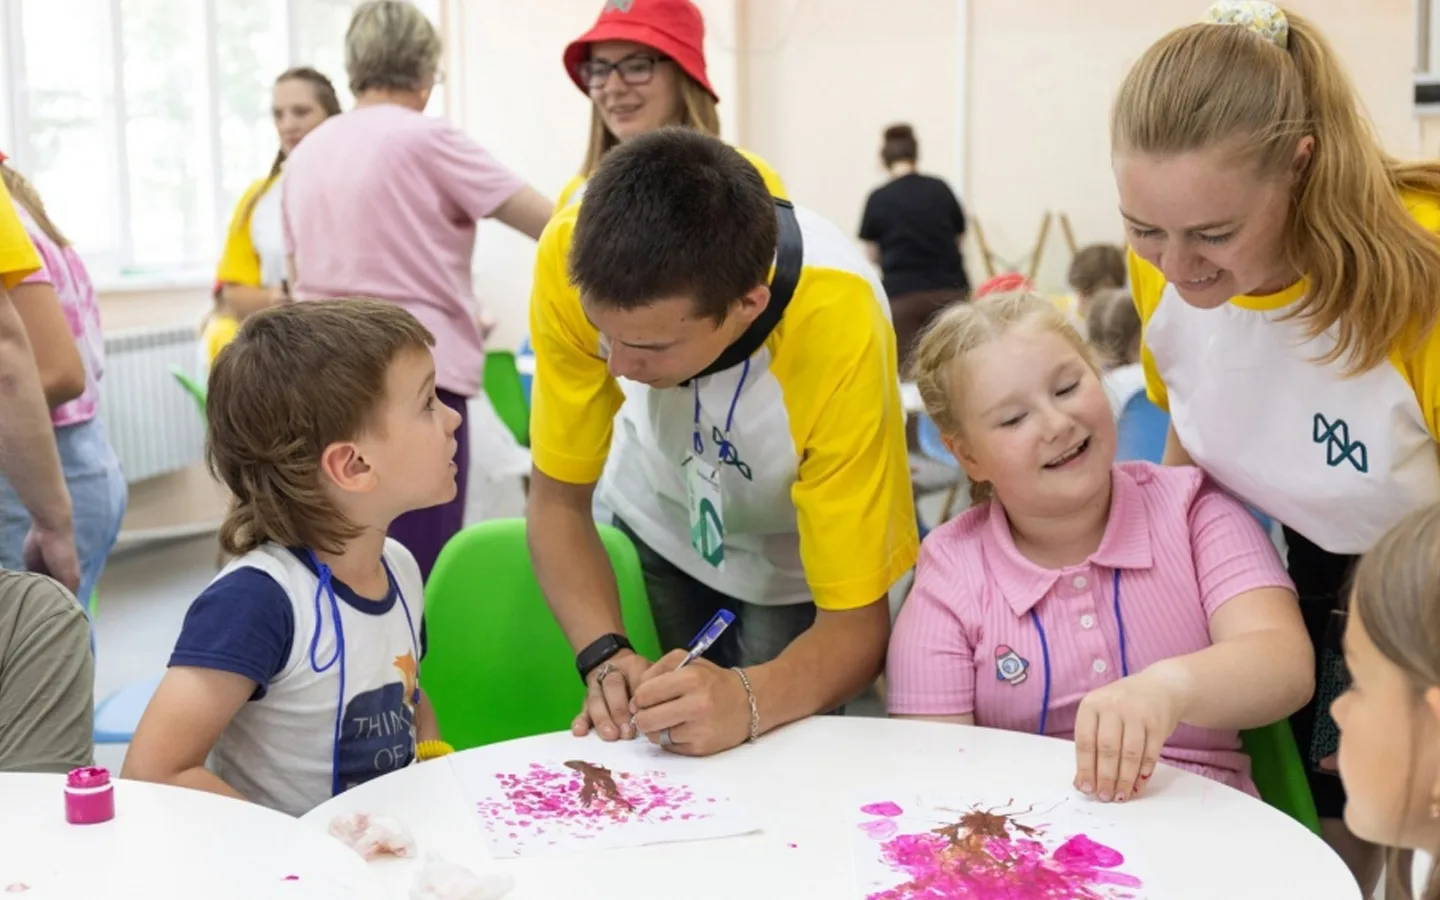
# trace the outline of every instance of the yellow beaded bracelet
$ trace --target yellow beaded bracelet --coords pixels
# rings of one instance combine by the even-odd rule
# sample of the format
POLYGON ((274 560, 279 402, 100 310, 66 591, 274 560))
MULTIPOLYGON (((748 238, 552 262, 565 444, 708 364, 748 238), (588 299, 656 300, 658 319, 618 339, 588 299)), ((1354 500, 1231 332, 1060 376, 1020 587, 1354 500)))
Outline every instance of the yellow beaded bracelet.
POLYGON ((441 740, 427 740, 418 742, 416 747, 417 758, 421 761, 426 761, 455 753, 453 746, 441 740))

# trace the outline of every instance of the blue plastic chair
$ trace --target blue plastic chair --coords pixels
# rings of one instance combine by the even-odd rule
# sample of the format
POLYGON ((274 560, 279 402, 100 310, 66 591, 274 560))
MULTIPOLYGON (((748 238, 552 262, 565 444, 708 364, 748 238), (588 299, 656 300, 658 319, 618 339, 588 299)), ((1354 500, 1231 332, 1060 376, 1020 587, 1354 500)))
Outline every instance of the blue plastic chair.
MULTIPOLYGON (((96 744, 125 744, 131 741, 138 722, 158 686, 161 676, 155 676, 127 684, 96 704, 94 716, 94 730, 93 739, 96 744)), ((95 655, 94 623, 98 614, 98 592, 92 592, 86 609, 91 623, 91 656, 95 655)))
POLYGON ((1117 461, 1143 460, 1158 464, 1162 461, 1169 427, 1169 415, 1150 401, 1144 392, 1136 392, 1124 406, 1118 421, 1117 461))
POLYGON ((125 744, 131 741, 139 721, 161 680, 161 676, 156 676, 131 683, 111 694, 96 706, 95 715, 94 740, 95 744, 125 744))
POLYGON ((944 443, 938 428, 928 415, 917 414, 917 440, 921 453, 925 458, 955 470, 957 474, 956 481, 947 488, 939 522, 947 521, 953 513, 959 494, 960 488, 966 483, 959 471, 959 464, 944 443))

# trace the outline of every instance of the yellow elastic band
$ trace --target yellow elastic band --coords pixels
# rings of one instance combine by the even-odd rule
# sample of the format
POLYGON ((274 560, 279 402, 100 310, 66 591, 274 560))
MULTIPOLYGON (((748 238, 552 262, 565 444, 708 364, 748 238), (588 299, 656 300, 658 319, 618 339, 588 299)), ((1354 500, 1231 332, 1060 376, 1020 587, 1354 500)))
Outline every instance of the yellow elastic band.
POLYGON ((1288 21, 1283 11, 1276 5, 1266 0, 1219 0, 1208 9, 1203 21, 1214 24, 1242 26, 1260 35, 1283 49, 1287 48, 1289 28, 1288 21))
POLYGON ((449 755, 455 752, 452 746, 441 740, 427 740, 418 742, 416 748, 417 757, 421 762, 449 755))

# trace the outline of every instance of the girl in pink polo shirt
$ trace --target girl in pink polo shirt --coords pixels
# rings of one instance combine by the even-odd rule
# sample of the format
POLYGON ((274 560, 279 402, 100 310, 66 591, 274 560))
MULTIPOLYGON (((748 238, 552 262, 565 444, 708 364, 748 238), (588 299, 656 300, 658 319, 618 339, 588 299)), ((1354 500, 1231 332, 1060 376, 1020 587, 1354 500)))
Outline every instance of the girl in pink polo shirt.
POLYGON ((1255 794, 1238 731, 1283 719, 1306 702, 1313 692, 1313 654, 1289 578, 1272 544, 1243 506, 1213 486, 1198 469, 1114 462, 1117 428, 1089 350, 1061 311, 1041 296, 1022 291, 945 311, 916 347, 914 373, 928 412, 972 481, 975 506, 931 533, 922 548, 915 584, 899 616, 890 645, 887 700, 891 714, 1073 737, 1076 747, 1076 789, 1105 801, 1133 798, 1160 760, 1255 794))

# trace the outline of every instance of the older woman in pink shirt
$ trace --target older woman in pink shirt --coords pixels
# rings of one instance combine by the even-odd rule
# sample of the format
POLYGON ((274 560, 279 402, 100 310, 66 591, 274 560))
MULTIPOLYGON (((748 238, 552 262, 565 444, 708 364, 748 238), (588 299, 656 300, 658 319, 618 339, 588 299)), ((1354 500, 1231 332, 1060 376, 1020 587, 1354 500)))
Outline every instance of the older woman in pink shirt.
POLYGON ((1244 507, 1212 485, 1198 469, 1115 462, 1116 429, 1107 398, 1084 343, 1052 303, 1032 293, 1001 295, 944 312, 916 350, 916 376, 928 410, 978 490, 978 505, 928 535, 915 581, 892 635, 887 680, 890 713, 1074 738, 1077 788, 1104 801, 1132 799, 1161 759, 1255 795, 1238 731, 1280 720, 1302 706, 1313 692, 1313 657, 1292 584, 1272 544, 1244 507))
POLYGON ((400 516, 389 532, 415 555, 426 577, 445 542, 462 527, 468 475, 469 427, 465 420, 466 399, 480 392, 483 352, 471 273, 477 220, 491 217, 535 239, 547 222, 553 206, 451 123, 422 114, 439 73, 441 46, 435 27, 412 5, 401 0, 372 0, 357 7, 346 35, 347 74, 357 100, 355 110, 328 120, 309 134, 288 160, 282 195, 282 220, 291 269, 292 294, 299 300, 360 295, 392 301, 412 312, 435 336, 437 398, 463 416, 457 435, 457 496, 448 504, 400 516))

